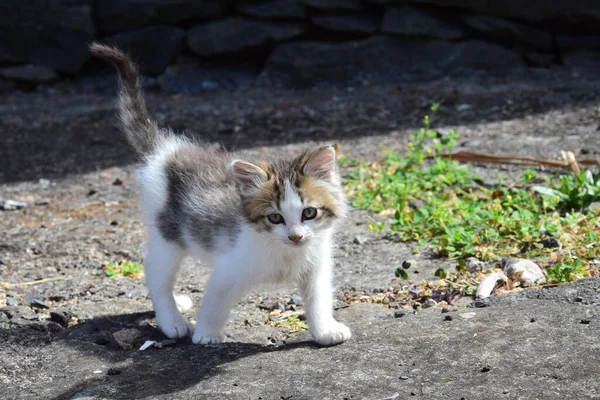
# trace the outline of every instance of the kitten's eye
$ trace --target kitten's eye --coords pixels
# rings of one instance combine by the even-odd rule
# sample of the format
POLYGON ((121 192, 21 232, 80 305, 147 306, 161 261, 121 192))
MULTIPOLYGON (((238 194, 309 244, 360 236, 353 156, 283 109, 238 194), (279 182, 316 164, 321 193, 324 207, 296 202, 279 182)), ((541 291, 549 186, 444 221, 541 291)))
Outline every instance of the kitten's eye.
POLYGON ((269 215, 267 217, 270 222, 274 224, 280 224, 284 222, 284 220, 281 214, 274 213, 269 215))
POLYGON ((309 220, 314 219, 317 215, 317 209, 313 207, 308 207, 304 209, 302 213, 302 218, 305 220, 309 220))

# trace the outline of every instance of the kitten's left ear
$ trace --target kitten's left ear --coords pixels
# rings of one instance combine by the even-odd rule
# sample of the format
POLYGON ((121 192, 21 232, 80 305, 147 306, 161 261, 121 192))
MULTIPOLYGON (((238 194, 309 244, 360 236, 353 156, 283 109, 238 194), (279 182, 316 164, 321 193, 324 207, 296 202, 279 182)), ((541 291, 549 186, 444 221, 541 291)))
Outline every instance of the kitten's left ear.
POLYGON ((335 173, 336 156, 334 148, 331 146, 325 146, 314 151, 302 169, 302 174, 325 180, 333 180, 335 173))

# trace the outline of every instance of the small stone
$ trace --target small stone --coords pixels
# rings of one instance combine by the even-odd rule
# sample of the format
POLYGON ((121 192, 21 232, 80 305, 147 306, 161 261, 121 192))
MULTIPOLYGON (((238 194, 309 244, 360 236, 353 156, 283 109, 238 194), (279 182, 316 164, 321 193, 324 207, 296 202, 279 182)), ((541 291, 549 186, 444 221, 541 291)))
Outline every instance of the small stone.
POLYGON ((66 311, 62 310, 63 311, 52 311, 50 314, 50 320, 59 324, 63 326, 64 327, 68 326, 69 323, 73 315, 66 311))
POLYGON ((447 313, 451 312, 456 311, 456 308, 453 306, 444 306, 441 311, 443 313, 447 313))
POLYGON ((96 374, 100 374, 103 372, 100 370, 94 370, 93 373, 96 374))
POLYGON ((423 308, 431 308, 437 306, 437 302, 434 300, 430 298, 423 302, 423 308))
POLYGON ((286 305, 282 302, 279 301, 274 303, 273 304, 271 309, 274 310, 278 310, 282 312, 286 311, 286 305))
POLYGON ((358 245, 362 245, 365 244, 368 240, 368 239, 362 236, 355 236, 352 241, 354 241, 352 242, 358 245))
POLYGON ((485 298, 477 299, 469 304, 468 307, 473 308, 484 308, 490 306, 490 298, 489 297, 485 298))
POLYGON ((120 186, 124 183, 123 182, 121 179, 117 178, 116 178, 113 182, 112 184, 116 186, 120 186))
POLYGON ((16 306, 18 305, 18 301, 17 299, 13 297, 9 297, 8 299, 7 297, 7 305, 10 306, 16 306))
POLYGON ((136 347, 137 342, 142 338, 142 334, 139 330, 135 329, 124 329, 113 333, 110 336, 111 342, 116 346, 121 349, 125 350, 129 350, 136 347))
POLYGON ((583 300, 584 300, 582 296, 577 296, 575 299, 576 302, 583 302, 583 300))
POLYGON ((15 210, 22 209, 27 207, 27 203, 12 200, 8 200, 4 201, 0 200, 0 209, 7 210, 15 210))
POLYGON ((562 247, 560 242, 557 238, 553 237, 549 237, 544 239, 543 239, 538 242, 540 244, 545 248, 558 248, 562 247))
POLYGON ((117 226, 118 224, 118 222, 114 220, 110 222, 110 225, 113 226, 117 226))
POLYGON ((34 299, 30 304, 31 307, 42 309, 49 309, 50 307, 46 302, 40 299, 34 299))
POLYGON ((400 376, 399 379, 402 380, 407 380, 410 378, 407 376, 400 376))
POLYGON ((49 200, 45 199, 40 199, 42 200, 38 200, 33 203, 37 206, 42 206, 47 205, 49 204, 49 200))
POLYGON ((289 303, 298 306, 302 306, 304 303, 302 297, 298 295, 292 295, 289 303))
POLYGON ((504 389, 503 392, 503 394, 508 394, 509 392, 509 390, 508 389, 504 389))
POLYGON ((490 371, 491 371, 491 369, 489 365, 484 366, 481 370, 481 372, 486 373, 490 371))
POLYGON ((535 323, 536 321, 536 319, 535 318, 531 318, 530 321, 530 323, 535 323))
POLYGON ((399 318, 403 317, 407 315, 414 314, 414 311, 406 310, 399 310, 394 312, 394 316, 395 318, 399 318))
POLYGON ((529 260, 517 258, 502 259, 502 266, 506 275, 510 279, 519 281, 522 287, 527 287, 545 283, 546 279, 543 272, 537 264, 529 260))
POLYGON ((453 316, 451 315, 445 315, 444 318, 445 321, 451 321, 453 320, 453 316))
POLYGON ((42 186, 46 186, 50 185, 51 182, 48 179, 42 178, 39 180, 39 184, 42 186))
POLYGON ((109 368, 107 372, 107 375, 113 376, 115 375, 119 375, 123 372, 119 369, 115 368, 109 368))
POLYGON ((92 196, 96 194, 98 192, 94 189, 90 189, 87 194, 87 196, 92 196))
POLYGON ((465 260, 466 265, 465 266, 465 267, 469 273, 477 272, 482 271, 485 269, 486 265, 484 262, 474 257, 470 257, 465 260))
POLYGON ((590 324, 591 321, 588 319, 583 319, 579 322, 581 322, 581 324, 585 324, 586 325, 590 324))

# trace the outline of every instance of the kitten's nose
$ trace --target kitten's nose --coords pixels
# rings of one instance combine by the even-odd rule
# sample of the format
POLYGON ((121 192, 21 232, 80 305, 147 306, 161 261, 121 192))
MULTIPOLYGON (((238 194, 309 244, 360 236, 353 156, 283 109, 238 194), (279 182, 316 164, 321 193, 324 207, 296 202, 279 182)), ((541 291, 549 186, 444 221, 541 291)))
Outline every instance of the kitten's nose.
POLYGON ((296 235, 292 235, 288 236, 289 239, 295 243, 298 243, 303 237, 303 235, 298 234, 296 235))

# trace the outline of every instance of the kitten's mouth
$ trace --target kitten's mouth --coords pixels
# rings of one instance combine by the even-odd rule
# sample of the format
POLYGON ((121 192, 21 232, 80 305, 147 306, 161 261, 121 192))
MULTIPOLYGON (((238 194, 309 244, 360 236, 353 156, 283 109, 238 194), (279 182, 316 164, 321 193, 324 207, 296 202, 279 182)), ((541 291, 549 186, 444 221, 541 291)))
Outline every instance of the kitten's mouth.
POLYGON ((289 240, 286 241, 287 244, 293 247, 303 247, 307 241, 307 239, 303 239, 303 240, 296 242, 289 240))

